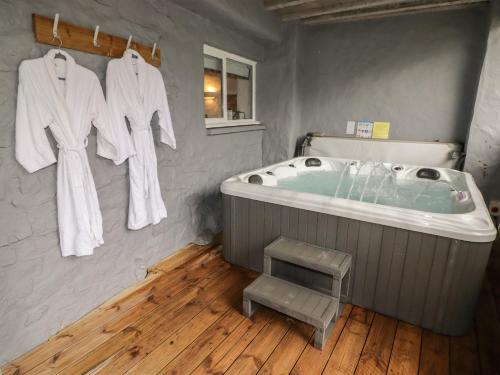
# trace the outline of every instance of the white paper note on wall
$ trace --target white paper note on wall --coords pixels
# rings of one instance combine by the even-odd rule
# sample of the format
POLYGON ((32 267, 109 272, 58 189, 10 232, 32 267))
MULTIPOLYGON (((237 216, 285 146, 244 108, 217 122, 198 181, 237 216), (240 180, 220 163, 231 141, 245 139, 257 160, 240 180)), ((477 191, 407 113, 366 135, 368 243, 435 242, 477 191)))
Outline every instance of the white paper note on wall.
POLYGON ((372 137, 373 123, 368 121, 358 121, 357 123, 357 127, 356 136, 362 138, 370 138, 372 137))
POLYGON ((348 122, 347 120, 346 133, 346 134, 350 135, 354 135, 355 133, 355 125, 356 125, 355 121, 349 120, 348 122))

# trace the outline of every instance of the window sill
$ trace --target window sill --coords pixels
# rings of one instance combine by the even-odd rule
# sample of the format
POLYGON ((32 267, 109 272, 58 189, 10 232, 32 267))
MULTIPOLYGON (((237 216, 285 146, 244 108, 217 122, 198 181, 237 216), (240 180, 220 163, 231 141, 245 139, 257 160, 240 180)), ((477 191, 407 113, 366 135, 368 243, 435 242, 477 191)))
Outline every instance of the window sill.
POLYGON ((234 120, 229 121, 229 120, 225 121, 222 118, 219 123, 217 120, 213 122, 206 122, 206 128, 209 129, 213 128, 232 127, 240 126, 257 125, 261 125, 260 121, 250 119, 234 120))
POLYGON ((265 126, 255 121, 244 124, 220 124, 217 126, 214 124, 207 125, 207 135, 218 135, 234 133, 253 131, 261 131, 265 130, 265 126))

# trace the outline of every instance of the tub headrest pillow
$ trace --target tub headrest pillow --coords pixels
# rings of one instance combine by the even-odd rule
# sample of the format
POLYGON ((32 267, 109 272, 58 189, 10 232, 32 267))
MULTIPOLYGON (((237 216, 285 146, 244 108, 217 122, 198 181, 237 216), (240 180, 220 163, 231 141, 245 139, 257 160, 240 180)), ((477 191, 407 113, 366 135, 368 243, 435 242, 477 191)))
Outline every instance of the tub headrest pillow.
POLYGON ((263 180, 262 177, 256 174, 254 175, 249 176, 248 181, 249 183, 253 184, 257 184, 261 185, 263 184, 263 180))
POLYGON ((417 177, 420 178, 433 180, 437 180, 440 178, 440 174, 439 171, 436 170, 431 168, 422 168, 417 171, 417 177))
POLYGON ((316 158, 308 158, 307 160, 306 158, 305 165, 308 167, 320 167, 322 164, 320 159, 316 158))

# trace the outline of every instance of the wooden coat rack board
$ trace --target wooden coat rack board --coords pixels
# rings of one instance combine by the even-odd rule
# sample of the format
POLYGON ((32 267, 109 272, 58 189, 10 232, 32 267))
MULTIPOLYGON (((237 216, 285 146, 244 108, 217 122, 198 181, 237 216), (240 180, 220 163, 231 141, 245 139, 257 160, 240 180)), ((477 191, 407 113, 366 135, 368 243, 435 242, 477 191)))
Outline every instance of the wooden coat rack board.
MULTIPOLYGON (((75 50, 116 58, 122 57, 127 45, 127 39, 111 35, 103 32, 99 32, 97 40, 98 46, 93 45, 94 30, 59 21, 57 29, 62 42, 62 48, 75 50)), ((59 46, 60 42, 59 39, 53 37, 53 29, 54 19, 47 17, 33 14, 33 26, 36 41, 40 43, 59 46)), ((136 42, 132 41, 129 47, 135 50, 150 64, 159 67, 161 63, 161 55, 159 47, 155 49, 154 59, 152 55, 153 48, 136 42)))

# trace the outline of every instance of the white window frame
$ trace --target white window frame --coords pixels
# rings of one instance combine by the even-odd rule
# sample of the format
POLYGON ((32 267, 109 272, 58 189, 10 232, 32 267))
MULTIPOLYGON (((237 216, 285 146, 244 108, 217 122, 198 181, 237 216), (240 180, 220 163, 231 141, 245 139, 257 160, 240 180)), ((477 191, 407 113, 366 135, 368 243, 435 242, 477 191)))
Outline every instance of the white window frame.
POLYGON ((256 116, 256 68, 257 62, 216 48, 208 45, 204 44, 203 49, 203 54, 220 59, 222 62, 222 82, 223 104, 222 118, 205 118, 205 122, 206 128, 212 128, 227 127, 251 125, 260 124, 256 116), (226 60, 229 59, 246 64, 252 67, 252 119, 232 120, 227 120, 227 88, 226 65, 226 60))

